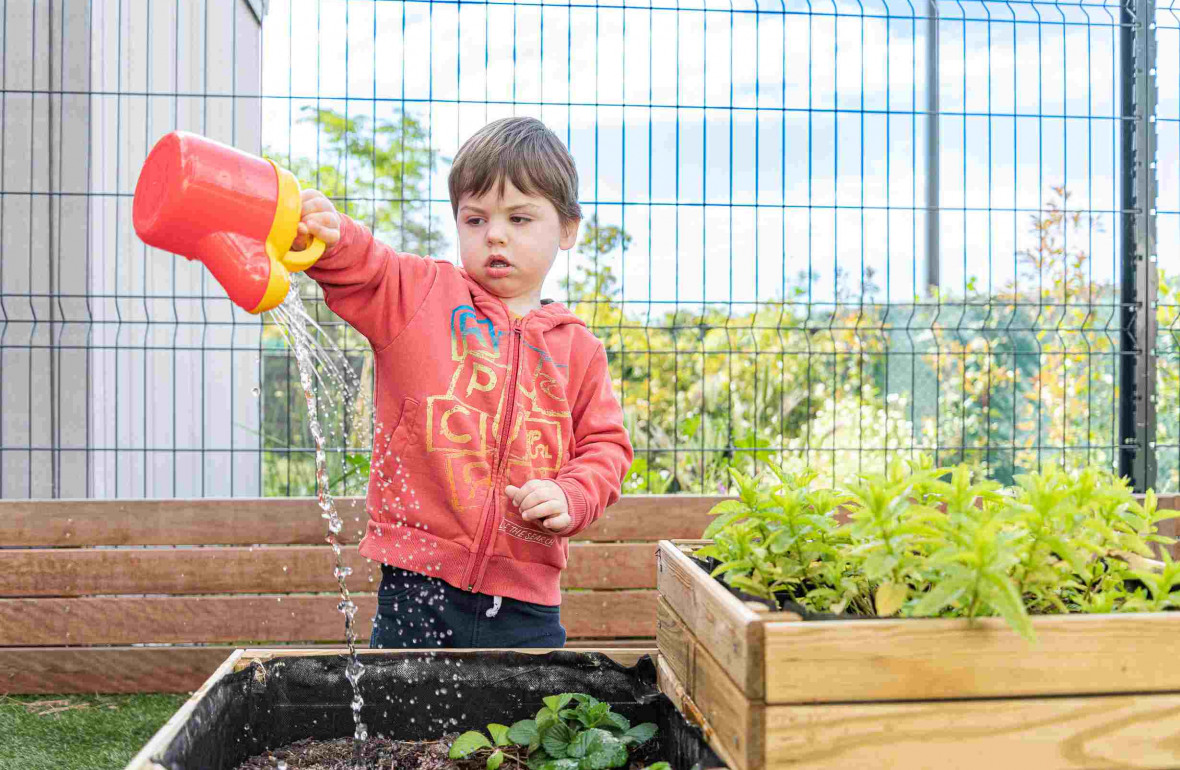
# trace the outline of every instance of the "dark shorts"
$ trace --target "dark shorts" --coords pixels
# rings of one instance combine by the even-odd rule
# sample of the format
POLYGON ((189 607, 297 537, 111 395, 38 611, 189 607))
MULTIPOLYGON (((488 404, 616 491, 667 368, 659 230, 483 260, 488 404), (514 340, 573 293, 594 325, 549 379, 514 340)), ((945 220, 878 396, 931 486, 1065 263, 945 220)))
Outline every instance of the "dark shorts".
POLYGON ((495 605, 493 596, 460 590, 440 579, 382 564, 383 577, 378 594, 378 608, 373 624, 370 648, 561 648, 565 644, 566 632, 560 621, 560 607, 537 604, 505 597, 493 618, 486 614, 495 605))

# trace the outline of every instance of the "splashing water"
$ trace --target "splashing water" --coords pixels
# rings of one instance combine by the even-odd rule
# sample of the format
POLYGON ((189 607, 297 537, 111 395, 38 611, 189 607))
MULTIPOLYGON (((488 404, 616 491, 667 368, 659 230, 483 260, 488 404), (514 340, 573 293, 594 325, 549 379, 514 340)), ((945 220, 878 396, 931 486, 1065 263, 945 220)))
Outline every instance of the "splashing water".
POLYGON ((343 354, 305 310, 300 293, 301 280, 293 275, 289 292, 283 302, 272 311, 272 317, 294 353, 298 366, 301 386, 306 398, 309 427, 314 439, 315 451, 317 500, 328 525, 327 541, 333 549, 335 560, 334 574, 340 588, 340 599, 337 608, 344 616, 349 659, 346 669, 346 676, 353 690, 352 708, 355 726, 354 738, 360 742, 368 739, 367 727, 361 719, 361 712, 364 702, 359 690, 359 681, 365 670, 356 653, 355 604, 351 599, 345 580, 353 571, 342 563, 342 551, 338 537, 344 525, 338 513, 329 486, 324 434, 319 418, 317 392, 325 393, 323 400, 327 403, 329 390, 321 372, 335 385, 343 387, 346 399, 359 390, 359 381, 343 354))

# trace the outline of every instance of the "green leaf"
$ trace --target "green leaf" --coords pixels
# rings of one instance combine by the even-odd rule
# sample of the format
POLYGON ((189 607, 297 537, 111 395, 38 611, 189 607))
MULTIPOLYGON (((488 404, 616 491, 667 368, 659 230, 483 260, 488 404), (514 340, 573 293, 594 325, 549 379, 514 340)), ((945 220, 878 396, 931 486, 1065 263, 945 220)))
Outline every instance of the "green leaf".
POLYGON ((459 736, 452 744, 449 751, 449 757, 453 759, 463 758, 481 748, 491 748, 492 746, 487 737, 481 733, 476 731, 468 731, 459 736))
POLYGON ((550 710, 556 714, 568 705, 574 698, 573 694, 565 693, 567 694, 554 695, 543 698, 543 701, 550 710))
POLYGON ((744 514, 741 512, 730 512, 722 515, 710 522, 703 534, 703 539, 711 539, 733 521, 744 514))
POLYGON ((610 705, 606 703, 597 702, 587 708, 586 713, 586 727, 595 727, 602 721, 610 710, 610 705))
POLYGON ((552 760, 543 749, 538 749, 530 751, 525 765, 531 770, 538 770, 544 764, 552 760))
POLYGON ((749 508, 739 500, 728 499, 720 502, 713 506, 708 513, 708 515, 715 516, 732 513, 744 513, 749 511, 749 508))
POLYGON ((578 733, 568 746, 567 753, 569 757, 580 759, 601 749, 604 737, 614 739, 605 730, 591 729, 578 733))
POLYGON ((579 770, 580 765, 579 760, 562 758, 561 759, 549 760, 539 765, 536 770, 579 770))
POLYGON ((538 725, 535 720, 520 720, 512 725, 505 737, 516 745, 529 747, 530 751, 534 750, 538 746, 540 741, 538 725))
POLYGON ((497 770, 502 763, 505 757, 504 753, 500 750, 497 750, 488 757, 486 768, 489 770, 497 770))
POLYGON ((916 617, 923 617, 936 615, 940 610, 956 601, 964 594, 968 587, 965 581, 958 579, 947 579, 934 587, 912 608, 912 615, 916 617))
POLYGON ((1035 633, 1023 603, 1012 582, 1007 576, 991 574, 985 576, 990 589, 986 592, 985 597, 995 610, 1024 638, 1031 643, 1036 641, 1035 633))
POLYGON ((753 562, 748 559, 734 561, 723 563, 711 572, 711 576, 715 577, 724 573, 738 569, 749 569, 753 567, 753 562))
POLYGON ((660 761, 641 769, 642 770, 672 770, 671 766, 666 762, 660 761))
POLYGON ((713 558, 720 558, 723 554, 715 544, 710 544, 697 549, 691 554, 695 558, 702 560, 712 557, 713 558))
POLYGON ((626 717, 616 712, 609 711, 600 725, 609 730, 616 730, 624 732, 630 729, 630 722, 626 717))
POLYGON ((566 757, 569 744, 574 737, 574 732, 564 722, 556 721, 546 726, 542 732, 541 743, 546 752, 551 756, 558 759, 566 757))
POLYGON ((492 737, 495 746, 504 746, 509 745, 509 740, 507 736, 510 730, 508 726, 496 723, 487 724, 488 732, 492 737))
POLYGON ((616 768, 625 766, 628 759, 628 751, 623 742, 606 733, 606 737, 601 739, 600 747, 580 760, 579 770, 607 770, 607 768, 616 768))
POLYGON ((637 725, 629 729, 625 734, 625 740, 630 739, 637 746, 642 745, 656 735, 658 728, 656 724, 648 722, 637 725))

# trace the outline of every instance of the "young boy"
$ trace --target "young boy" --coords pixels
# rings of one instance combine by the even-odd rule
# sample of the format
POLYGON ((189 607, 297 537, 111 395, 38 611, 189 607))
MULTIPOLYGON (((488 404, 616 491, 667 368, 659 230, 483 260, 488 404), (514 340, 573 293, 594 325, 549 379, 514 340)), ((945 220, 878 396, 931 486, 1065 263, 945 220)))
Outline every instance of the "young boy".
POLYGON ((574 247, 580 221, 577 173, 571 156, 554 134, 534 118, 510 118, 488 124, 464 144, 454 161, 448 182, 462 266, 400 253, 375 240, 369 230, 339 213, 321 192, 305 190, 298 248, 311 232, 329 248, 307 273, 322 286, 328 306, 369 339, 375 356, 376 424, 367 503, 370 519, 359 553, 382 564, 382 575, 371 647, 562 647, 567 636, 560 622, 559 576, 568 559, 568 539, 591 524, 617 497, 633 456, 619 405, 613 395, 604 347, 577 317, 559 303, 541 299, 540 290, 559 250, 574 247))

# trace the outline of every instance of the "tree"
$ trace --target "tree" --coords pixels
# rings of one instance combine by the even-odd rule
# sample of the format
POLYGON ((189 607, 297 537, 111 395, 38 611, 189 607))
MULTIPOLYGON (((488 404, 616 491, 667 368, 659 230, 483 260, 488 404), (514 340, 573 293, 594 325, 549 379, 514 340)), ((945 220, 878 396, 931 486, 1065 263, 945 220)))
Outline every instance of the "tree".
MULTIPOLYGON (((331 109, 305 107, 299 123, 315 125, 320 140, 314 157, 268 149, 264 154, 293 172, 304 188, 315 187, 333 200, 339 210, 368 225, 380 239, 401 250, 429 256, 445 245, 440 226, 429 216, 427 184, 440 155, 429 145, 427 132, 415 118, 404 113, 392 119, 374 119, 366 115, 344 116, 331 109)), ((329 470, 335 493, 357 493, 367 482, 372 423, 372 357, 368 342, 328 310, 314 281, 301 281, 301 294, 308 314, 318 322, 324 334, 320 344, 340 348, 351 372, 359 373, 355 386, 322 376, 318 389, 320 420, 329 433, 329 470)), ((264 329, 263 398, 263 482, 265 495, 310 495, 315 493, 314 452, 291 452, 292 447, 311 448, 312 438, 301 415, 305 410, 296 364, 277 326, 270 324, 264 329)))

